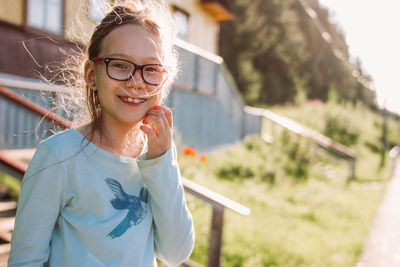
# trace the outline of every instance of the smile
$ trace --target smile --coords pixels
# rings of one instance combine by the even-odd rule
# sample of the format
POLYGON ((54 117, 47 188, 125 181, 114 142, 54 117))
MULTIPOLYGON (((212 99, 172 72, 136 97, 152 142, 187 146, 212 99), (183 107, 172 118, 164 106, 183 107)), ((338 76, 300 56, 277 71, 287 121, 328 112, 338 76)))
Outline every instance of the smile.
POLYGON ((124 96, 120 96, 120 99, 125 102, 136 104, 140 104, 146 101, 147 99, 136 98, 124 96))

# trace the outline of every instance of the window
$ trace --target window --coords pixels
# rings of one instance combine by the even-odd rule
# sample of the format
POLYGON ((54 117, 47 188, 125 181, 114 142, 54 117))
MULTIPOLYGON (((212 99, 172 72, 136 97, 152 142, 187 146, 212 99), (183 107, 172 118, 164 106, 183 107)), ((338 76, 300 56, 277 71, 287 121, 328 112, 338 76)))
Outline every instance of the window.
POLYGON ((90 0, 89 3, 89 15, 91 19, 97 22, 99 22, 102 20, 106 13, 107 4, 107 0, 90 0))
POLYGON ((63 0, 28 0, 28 10, 27 25, 45 31, 60 35, 63 34, 63 0))
POLYGON ((189 17, 188 13, 174 6, 172 8, 174 16, 175 23, 176 25, 178 38, 187 41, 188 29, 188 23, 189 17))

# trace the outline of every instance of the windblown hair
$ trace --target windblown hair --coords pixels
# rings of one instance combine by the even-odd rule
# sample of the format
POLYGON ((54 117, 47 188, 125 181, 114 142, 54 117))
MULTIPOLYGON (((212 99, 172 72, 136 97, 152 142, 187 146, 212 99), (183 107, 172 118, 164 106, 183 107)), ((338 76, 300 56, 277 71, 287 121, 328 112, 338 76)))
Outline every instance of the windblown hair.
POLYGON ((173 44, 174 39, 176 35, 173 18, 168 6, 161 0, 127 0, 123 1, 114 1, 113 5, 108 7, 109 11, 96 27, 86 48, 68 57, 64 62, 57 76, 61 78, 62 83, 74 89, 66 90, 60 96, 62 106, 64 111, 75 126, 91 123, 92 128, 92 132, 100 127, 100 121, 102 109, 98 100, 97 90, 91 90, 89 86, 85 83, 83 70, 85 62, 98 56, 101 50, 104 39, 111 31, 125 24, 131 24, 143 26, 159 38, 162 51, 158 51, 161 62, 168 70, 167 78, 160 89, 161 101, 165 99, 169 92, 173 81, 175 79, 177 71, 177 52, 173 44))

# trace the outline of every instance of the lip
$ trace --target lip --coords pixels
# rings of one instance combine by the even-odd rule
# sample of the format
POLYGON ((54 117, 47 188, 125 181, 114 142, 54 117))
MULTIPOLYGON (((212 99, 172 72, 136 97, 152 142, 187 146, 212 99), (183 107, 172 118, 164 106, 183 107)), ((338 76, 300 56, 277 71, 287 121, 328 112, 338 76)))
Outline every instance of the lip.
POLYGON ((138 106, 146 102, 147 100, 147 98, 143 98, 128 96, 118 96, 118 97, 124 104, 132 106, 138 106))

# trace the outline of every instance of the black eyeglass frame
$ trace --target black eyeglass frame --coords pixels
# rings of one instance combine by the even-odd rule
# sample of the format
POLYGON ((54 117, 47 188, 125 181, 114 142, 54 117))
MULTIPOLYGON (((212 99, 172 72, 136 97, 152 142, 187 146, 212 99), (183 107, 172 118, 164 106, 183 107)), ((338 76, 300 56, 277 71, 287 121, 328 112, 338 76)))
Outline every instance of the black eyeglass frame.
POLYGON ((146 83, 153 86, 158 86, 162 84, 166 79, 159 83, 158 84, 150 83, 144 78, 143 69, 148 66, 156 66, 161 67, 163 68, 163 72, 168 72, 162 64, 148 64, 140 65, 128 60, 118 58, 102 57, 96 57, 92 59, 93 62, 98 63, 105 63, 106 65, 106 72, 109 78, 119 81, 127 81, 133 77, 137 70, 140 70, 140 73, 143 80, 146 83), (113 77, 109 74, 109 63, 113 60, 124 61, 134 65, 134 69, 129 78, 125 79, 117 79, 113 77))

